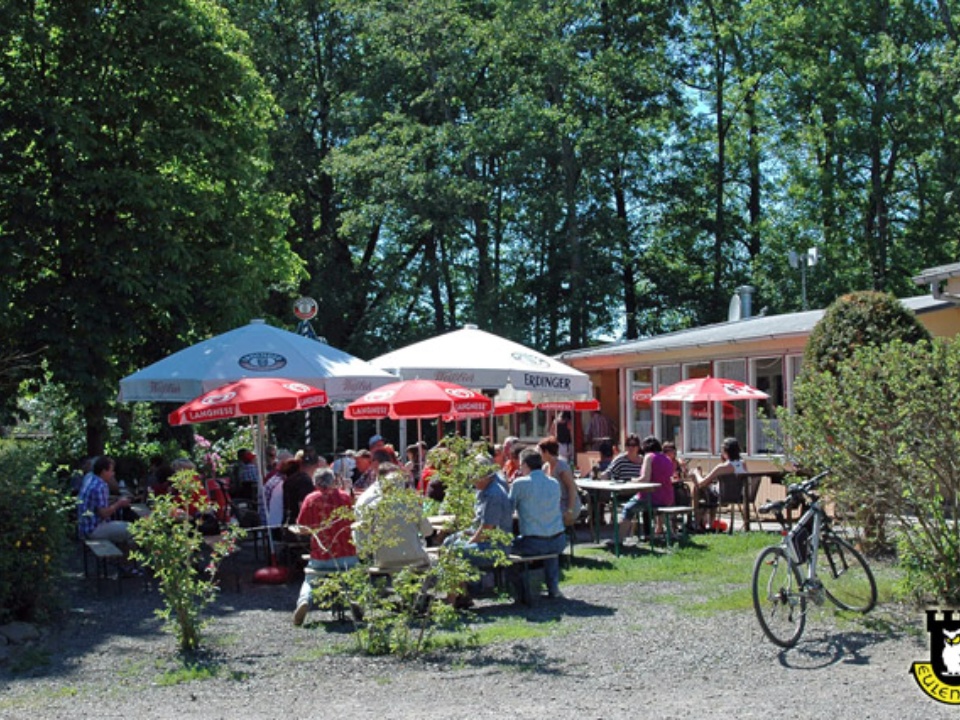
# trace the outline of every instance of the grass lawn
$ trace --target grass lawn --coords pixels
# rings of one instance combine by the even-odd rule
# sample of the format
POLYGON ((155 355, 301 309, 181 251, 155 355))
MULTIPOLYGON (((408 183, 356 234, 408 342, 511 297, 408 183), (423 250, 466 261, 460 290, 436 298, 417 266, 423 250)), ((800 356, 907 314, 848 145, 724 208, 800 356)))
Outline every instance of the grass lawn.
MULTIPOLYGON (((592 547, 577 548, 573 567, 564 570, 563 583, 574 585, 613 585, 626 583, 663 582, 680 584, 675 594, 659 594, 650 599, 657 602, 677 602, 687 613, 706 614, 727 610, 752 610, 751 581, 754 562, 761 549, 779 541, 779 535, 762 532, 724 534, 692 536, 687 546, 673 548, 668 552, 659 547, 653 551, 645 544, 629 549, 618 559, 609 550, 592 547)), ((877 582, 880 603, 899 599, 899 583, 901 576, 899 569, 887 562, 869 561, 877 582)))

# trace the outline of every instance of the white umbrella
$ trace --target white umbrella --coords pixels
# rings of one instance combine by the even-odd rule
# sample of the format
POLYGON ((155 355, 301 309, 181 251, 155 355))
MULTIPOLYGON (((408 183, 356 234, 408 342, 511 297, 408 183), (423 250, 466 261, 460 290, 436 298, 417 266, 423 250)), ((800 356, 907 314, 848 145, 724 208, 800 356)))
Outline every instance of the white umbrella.
POLYGON ((187 402, 226 383, 250 377, 283 377, 309 384, 325 391, 330 401, 351 401, 382 385, 396 381, 396 377, 362 360, 329 345, 267 324, 262 320, 252 320, 249 324, 185 348, 121 380, 119 401, 187 402))
POLYGON ((380 356, 370 361, 372 365, 395 374, 404 380, 425 379, 456 383, 469 388, 484 390, 498 390, 510 386, 519 391, 528 391, 549 396, 571 397, 591 393, 591 385, 587 375, 557 360, 517 343, 479 329, 473 325, 467 325, 461 329, 428 339, 380 356))
POLYGON ((538 401, 589 396, 591 392, 591 382, 585 373, 537 351, 468 324, 461 329, 418 342, 372 359, 372 365, 395 374, 404 380, 423 379, 451 382, 476 390, 498 390, 500 399, 506 401, 534 398, 538 401))

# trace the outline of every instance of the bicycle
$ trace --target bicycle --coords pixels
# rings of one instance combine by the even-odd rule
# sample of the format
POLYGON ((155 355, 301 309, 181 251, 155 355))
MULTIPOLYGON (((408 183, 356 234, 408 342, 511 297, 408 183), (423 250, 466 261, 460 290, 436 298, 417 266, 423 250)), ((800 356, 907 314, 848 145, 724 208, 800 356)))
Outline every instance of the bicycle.
POLYGON ((764 634, 775 644, 784 648, 795 647, 805 629, 807 604, 822 605, 825 598, 841 609, 865 614, 874 608, 877 600, 876 582, 870 568, 861 553, 835 531, 824 509, 824 504, 816 491, 829 470, 802 483, 789 485, 786 500, 765 503, 759 512, 774 514, 782 529, 783 541, 761 551, 754 565, 752 584, 753 605, 764 634), (784 511, 801 507, 808 500, 809 506, 791 530, 784 516, 784 511), (822 572, 824 560, 829 572, 822 572), (801 573, 802 565, 806 565, 806 574, 801 573))

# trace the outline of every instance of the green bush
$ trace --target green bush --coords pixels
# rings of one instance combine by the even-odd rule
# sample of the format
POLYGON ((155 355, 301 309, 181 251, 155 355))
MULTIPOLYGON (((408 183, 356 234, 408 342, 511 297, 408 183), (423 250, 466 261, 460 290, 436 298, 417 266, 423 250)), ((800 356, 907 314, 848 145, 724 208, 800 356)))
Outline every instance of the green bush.
POLYGON ((836 372, 804 373, 804 380, 794 388, 799 411, 780 414, 785 435, 790 438, 797 461, 811 468, 829 467, 833 470, 828 491, 848 518, 869 519, 864 540, 868 548, 877 548, 877 536, 888 536, 896 546, 905 569, 908 588, 919 600, 960 604, 960 427, 955 414, 960 405, 960 340, 909 343, 897 341, 882 347, 863 347, 836 367, 836 372))
POLYGON ((202 616, 203 610, 217 596, 216 573, 221 561, 234 550, 236 542, 244 532, 232 525, 216 544, 210 556, 206 557, 204 540, 191 514, 202 514, 213 510, 213 504, 202 491, 200 479, 190 471, 183 471, 172 477, 172 494, 156 496, 151 514, 132 525, 131 530, 137 549, 130 556, 151 569, 158 581, 165 606, 156 612, 166 623, 166 627, 174 633, 182 652, 195 652, 201 644, 204 621, 202 616))
POLYGON ((803 370, 835 372, 839 363, 850 357, 857 348, 864 346, 881 346, 896 339, 910 343, 930 339, 929 333, 912 312, 891 295, 872 291, 862 291, 848 294, 837 299, 826 311, 811 333, 805 350, 803 370))
MULTIPOLYGON (((387 530, 403 522, 416 522, 422 510, 423 499, 414 489, 404 488, 402 478, 380 479, 389 486, 377 505, 362 512, 363 527, 362 540, 357 548, 360 562, 356 568, 331 576, 318 584, 315 594, 319 607, 331 609, 348 605, 353 608, 356 625, 355 639, 360 650, 372 655, 389 654, 411 656, 431 648, 437 629, 462 628, 462 617, 450 604, 437 601, 428 602, 428 598, 442 598, 461 593, 466 583, 477 580, 481 573, 458 552, 442 549, 435 564, 424 570, 404 570, 392 576, 389 587, 384 579, 370 576, 366 569, 374 563, 378 551, 396 542, 387 530)), ((451 531, 464 529, 472 523, 475 492, 473 480, 481 471, 475 461, 474 448, 465 439, 455 438, 447 440, 444 451, 430 458, 445 486, 444 513, 454 515, 451 531)), ((507 561, 503 551, 488 551, 488 559, 491 564, 502 564, 507 561)), ((490 539, 509 543, 509 538, 494 530, 490 539)), ((352 509, 347 515, 353 519, 352 509)))
POLYGON ((71 515, 76 503, 60 485, 52 468, 44 464, 44 456, 38 447, 7 443, 0 451, 0 579, 0 623, 15 620, 45 621, 60 608, 63 600, 64 561, 74 548, 70 539, 74 526, 71 515))

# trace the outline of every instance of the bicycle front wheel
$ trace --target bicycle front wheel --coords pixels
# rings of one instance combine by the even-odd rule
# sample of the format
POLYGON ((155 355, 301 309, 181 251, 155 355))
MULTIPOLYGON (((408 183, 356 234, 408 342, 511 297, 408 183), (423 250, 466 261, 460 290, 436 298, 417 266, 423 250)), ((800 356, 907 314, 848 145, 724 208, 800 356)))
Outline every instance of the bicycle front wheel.
POLYGON ((788 648, 795 646, 803 632, 806 620, 806 598, 801 592, 801 579, 796 566, 792 564, 781 546, 771 546, 762 551, 755 562, 752 581, 752 589, 754 609, 765 635, 778 646, 788 648))
POLYGON ((828 599, 839 608, 855 612, 864 613, 868 612, 875 606, 877 599, 877 588, 873 574, 862 554, 853 547, 845 540, 834 535, 826 535, 821 540, 821 554, 817 573, 828 599))

